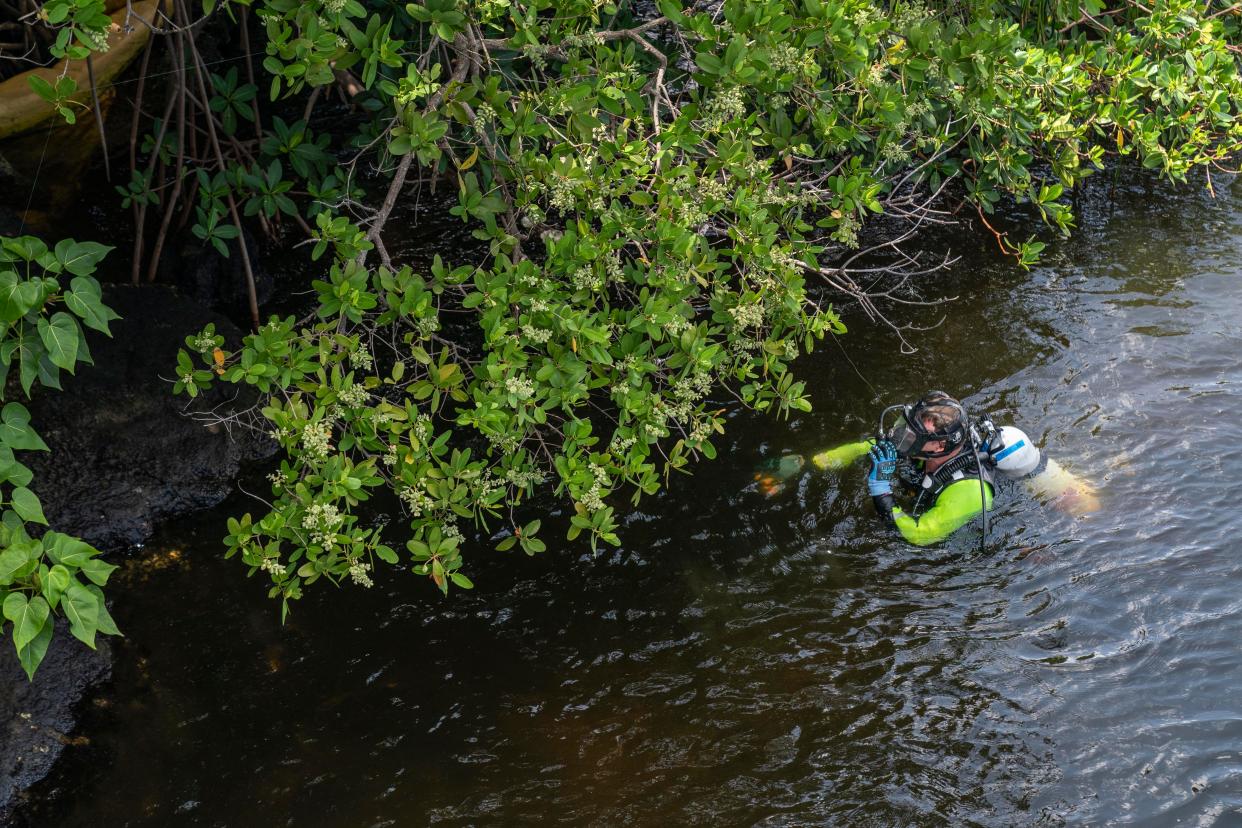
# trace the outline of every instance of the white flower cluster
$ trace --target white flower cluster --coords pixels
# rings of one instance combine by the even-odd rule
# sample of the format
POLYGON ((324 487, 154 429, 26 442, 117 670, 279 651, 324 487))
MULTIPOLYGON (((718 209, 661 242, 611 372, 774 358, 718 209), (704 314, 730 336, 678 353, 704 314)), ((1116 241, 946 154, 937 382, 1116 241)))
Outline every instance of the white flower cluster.
POLYGON ((708 104, 704 121, 704 129, 709 130, 719 130, 725 123, 741 117, 745 114, 745 99, 740 87, 729 87, 717 91, 708 104))
POLYGON ((373 358, 370 352, 364 347, 359 347, 358 349, 350 352, 348 358, 351 367, 369 372, 373 366, 373 358))
POLYGON ((420 488, 412 486, 404 486, 399 490, 398 495, 409 511, 412 517, 419 517, 425 512, 429 511, 434 507, 434 503, 427 493, 420 488))
POLYGON ((839 225, 831 234, 832 238, 851 249, 856 249, 859 245, 857 235, 861 224, 858 218, 852 213, 842 215, 839 225))
POLYGON ((657 440, 668 436, 669 434, 667 427, 660 423, 650 422, 643 425, 644 431, 648 438, 652 440, 657 440))
POLYGON ((326 11, 333 14, 338 14, 343 11, 346 4, 346 0, 324 0, 323 6, 326 11))
POLYGON ((691 430, 689 437, 691 442, 700 442, 710 437, 713 431, 712 421, 710 417, 706 417, 696 421, 691 430))
POLYGON ((414 325, 421 339, 427 339, 440 330, 439 318, 435 316, 421 316, 414 319, 414 325))
POLYGON ((487 502, 493 495, 504 487, 504 483, 499 479, 493 476, 492 471, 489 469, 480 481, 475 493, 475 503, 481 505, 487 502))
POLYGON ((519 400, 528 400, 533 396, 535 389, 533 382, 524 376, 518 375, 507 377, 505 383, 505 388, 508 393, 514 396, 519 400))
POLYGON ((108 41, 108 29, 95 29, 77 28, 78 37, 93 51, 100 53, 106 53, 110 48, 108 41))
POLYGON ((194 341, 194 346, 197 351, 204 354, 213 350, 216 346, 215 337, 209 334, 204 333, 199 335, 194 341))
POLYGON ((421 444, 426 444, 429 440, 431 436, 431 417, 426 414, 419 414, 412 423, 412 432, 417 441, 421 444))
POLYGON ((260 565, 260 569, 276 577, 282 577, 285 573, 285 567, 280 563, 278 559, 274 558, 265 558, 260 565))
POLYGON ((786 72, 806 75, 812 77, 818 75, 820 68, 814 50, 802 50, 787 44, 770 46, 769 59, 774 69, 780 72, 786 72))
POLYGON ((552 177, 551 189, 552 193, 550 201, 552 207, 558 210, 567 211, 573 208, 576 202, 577 194, 577 188, 572 180, 562 175, 557 174, 552 177))
POLYGON ((615 455, 620 455, 626 453, 636 442, 635 436, 622 437, 618 434, 615 434, 609 446, 609 452, 615 455))
POLYGON ((490 430, 485 432, 485 436, 491 445, 503 453, 510 454, 516 451, 518 447, 518 442, 517 438, 511 435, 490 430))
POLYGON ((623 265, 621 260, 620 253, 616 251, 610 251, 605 257, 605 269, 607 278, 615 283, 619 283, 623 282, 625 278, 623 265))
POLYGON ((903 2, 894 3, 890 13, 890 26, 893 31, 901 31, 926 19, 930 14, 925 4, 916 0, 903 0, 903 2))
POLYGON ((589 31, 579 34, 570 34, 563 39, 562 44, 568 48, 588 47, 590 46, 601 45, 605 42, 602 33, 595 31, 589 31))
POLYGON ((729 189, 725 183, 721 181, 714 175, 710 175, 699 178, 698 187, 698 192, 704 201, 727 201, 729 197, 729 189))
POLYGON ((653 410, 653 416, 662 423, 670 419, 680 423, 688 423, 693 419, 695 406, 704 398, 711 389, 712 381, 710 374, 699 371, 679 379, 670 387, 671 403, 661 400, 653 410))
POLYGON ((313 423, 309 423, 303 428, 302 437, 302 443, 307 452, 313 456, 324 458, 333 450, 331 439, 332 431, 331 423, 325 420, 313 423))
POLYGON ((900 143, 894 141, 886 144, 881 151, 881 156, 886 162, 899 164, 907 162, 910 158, 910 154, 907 148, 900 143))
POLYGON ((354 561, 350 566, 348 572, 349 576, 354 584, 367 588, 373 587, 373 582, 367 573, 372 569, 371 565, 360 561, 354 561))
POLYGON ((391 468, 397 465, 398 460, 397 446, 394 444, 389 444, 386 452, 382 459, 383 464, 391 468))
POLYGON ((338 395, 342 403, 352 408, 356 408, 364 406, 369 400, 371 396, 365 386, 359 383, 354 383, 350 387, 340 390, 338 395))
POLYGON ((794 254, 788 247, 778 245, 773 247, 769 251, 769 259, 772 264, 778 267, 787 269, 799 272, 805 269, 805 264, 799 259, 794 254))
POLYGON ((907 119, 912 120, 922 118, 930 113, 930 106, 926 100, 916 100, 906 106, 906 115, 907 119))
POLYGON ((603 509, 605 505, 602 498, 607 492, 607 488, 611 481, 606 470, 594 463, 589 463, 588 467, 594 478, 593 482, 590 488, 581 495, 581 503, 590 511, 597 511, 603 509))
POLYGON ((760 327, 764 322, 764 308, 762 303, 758 301, 735 306, 727 310, 733 318, 738 327, 745 328, 760 327))
POLYGON ((604 278, 596 273, 593 268, 587 265, 583 265, 573 272, 571 280, 576 290, 592 292, 598 291, 604 286, 605 282, 604 278))
POLYGON ((313 503, 307 510, 303 517, 302 527, 310 532, 310 542, 322 545, 325 551, 329 551, 336 545, 335 533, 344 519, 334 504, 327 504, 313 503))
POLYGON ((536 468, 532 468, 526 469, 518 469, 512 468, 505 470, 504 479, 519 487, 528 488, 540 485, 545 481, 546 477, 544 473, 536 468))
POLYGON ((731 341, 730 346, 731 350, 736 358, 744 358, 749 359, 752 352, 761 350, 763 343, 757 339, 746 337, 740 337, 731 341))
POLYGON ((548 57, 546 57, 551 50, 551 46, 544 46, 543 43, 527 43, 522 49, 522 56, 528 60, 532 66, 539 70, 548 67, 548 57))
POLYGON ((548 342, 552 334, 550 330, 536 327, 528 323, 521 326, 522 334, 530 341, 536 344, 544 344, 548 342))

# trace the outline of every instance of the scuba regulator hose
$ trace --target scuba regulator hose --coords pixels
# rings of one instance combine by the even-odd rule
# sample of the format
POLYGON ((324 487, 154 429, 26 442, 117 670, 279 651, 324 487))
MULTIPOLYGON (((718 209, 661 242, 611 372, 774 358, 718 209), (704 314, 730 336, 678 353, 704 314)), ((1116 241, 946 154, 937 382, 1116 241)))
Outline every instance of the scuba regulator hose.
POLYGON ((981 552, 986 551, 986 547, 988 531, 988 507, 986 497, 985 483, 982 472, 983 467, 980 458, 978 450, 977 442, 971 434, 971 447, 975 459, 976 465, 980 471, 979 478, 979 482, 981 498, 982 516, 982 525, 981 552))

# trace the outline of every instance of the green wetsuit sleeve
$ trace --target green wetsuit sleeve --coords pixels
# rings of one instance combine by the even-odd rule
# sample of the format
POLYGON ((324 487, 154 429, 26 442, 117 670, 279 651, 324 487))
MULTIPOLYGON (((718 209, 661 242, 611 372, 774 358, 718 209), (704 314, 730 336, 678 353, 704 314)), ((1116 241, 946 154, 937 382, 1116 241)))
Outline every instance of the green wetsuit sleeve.
MULTIPOLYGON (((933 507, 917 518, 907 515, 898 507, 892 507, 892 517, 894 524, 907 542, 920 546, 936 543, 943 540, 982 512, 980 483, 978 479, 968 479, 954 482, 941 493, 933 507)), ((991 485, 984 484, 986 506, 990 509, 992 504, 991 485)))
POLYGON ((859 458, 865 456, 876 443, 872 438, 854 443, 850 443, 818 453, 811 458, 813 465, 822 470, 834 470, 844 468, 859 458))

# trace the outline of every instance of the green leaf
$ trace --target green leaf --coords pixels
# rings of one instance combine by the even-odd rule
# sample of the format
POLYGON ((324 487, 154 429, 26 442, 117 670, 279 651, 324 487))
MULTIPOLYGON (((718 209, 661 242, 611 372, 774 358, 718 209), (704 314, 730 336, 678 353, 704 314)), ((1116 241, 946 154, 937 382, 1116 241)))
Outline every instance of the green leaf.
POLYGON ((33 478, 33 474, 29 468, 17 461, 10 447, 0 444, 0 482, 8 482, 14 487, 28 486, 33 478))
POLYGON ((71 633, 90 647, 95 648, 94 638, 98 628, 99 600, 81 584, 73 583, 65 593, 61 606, 66 618, 69 620, 71 633))
POLYGON ((65 240, 56 245, 55 249, 56 259, 60 261, 66 271, 78 277, 86 277, 94 272, 99 261, 114 248, 94 242, 75 242, 71 240, 65 240))
POLYGON ((63 390, 59 380, 60 368, 52 363, 45 349, 41 349, 37 366, 37 373, 39 382, 46 387, 54 388, 58 390, 63 390))
POLYGON ((103 304, 98 284, 91 277, 77 277, 71 281, 71 291, 65 293, 64 298, 66 306, 81 319, 87 327, 111 335, 108 324, 110 320, 120 319, 119 315, 103 304))
POLYGON ((12 544, 0 552, 0 585, 6 585, 12 583, 17 572, 27 565, 29 558, 28 546, 21 544, 12 544))
POLYGON ((62 565, 58 564, 49 569, 48 579, 58 592, 62 592, 66 590, 72 581, 72 576, 68 569, 62 565))
POLYGON ((15 272, 7 271, 0 274, 0 321, 14 323, 36 307, 42 296, 41 287, 37 280, 23 280, 15 272))
POLYGON ((33 384, 39 373, 39 361, 43 353, 43 345, 36 340, 24 336, 18 344, 18 351, 20 363, 20 382, 25 394, 29 398, 33 384))
POLYGON ((450 576, 453 583, 459 587, 465 589, 472 589, 474 585, 468 577, 458 572, 453 572, 450 576))
POLYGON ((62 311, 57 311, 50 319, 40 318, 38 322, 38 333, 47 350, 51 362, 58 367, 73 373, 77 358, 81 333, 73 317, 62 311))
POLYGON ((34 450, 49 451, 48 446, 29 425, 31 416, 28 410, 18 402, 12 402, 5 405, 0 412, 0 442, 12 449, 19 450, 34 450))
POLYGON ((97 631, 109 635, 122 635, 106 606, 103 592, 99 587, 92 584, 85 587, 97 598, 98 616, 97 631))
POLYGON ((76 537, 53 531, 46 533, 43 537, 44 544, 49 558, 55 563, 60 563, 73 568, 85 570, 89 561, 99 554, 98 550, 76 537))
POLYGON ((392 548, 385 545, 377 545, 375 548, 376 555, 382 560, 390 564, 396 564, 400 561, 397 554, 392 548))
POLYGON ((16 622, 24 611, 28 600, 24 592, 14 591, 7 595, 0 610, 3 612, 4 617, 10 621, 16 622))
POLYGON ((30 86, 42 100, 53 102, 57 100, 55 89, 49 82, 35 74, 32 73, 28 75, 28 82, 30 86))
POLYGON ((49 645, 53 635, 54 624, 45 622, 33 640, 26 646, 18 649, 19 660, 29 679, 33 680, 34 675, 46 654, 49 645))
POLYGON ((47 521, 43 514, 40 501, 33 491, 24 487, 20 487, 13 490, 11 497, 11 505, 15 512, 24 520, 41 524, 47 526, 47 521))
POLYGON ((80 567, 83 574, 92 582, 100 586, 106 585, 111 573, 115 571, 118 567, 99 558, 93 557, 83 562, 80 567))
POLYGON ((50 607, 46 600, 39 595, 28 601, 24 593, 12 592, 6 599, 3 606, 3 611, 6 618, 14 624, 12 632, 15 648, 19 651, 36 638, 50 616, 50 607))

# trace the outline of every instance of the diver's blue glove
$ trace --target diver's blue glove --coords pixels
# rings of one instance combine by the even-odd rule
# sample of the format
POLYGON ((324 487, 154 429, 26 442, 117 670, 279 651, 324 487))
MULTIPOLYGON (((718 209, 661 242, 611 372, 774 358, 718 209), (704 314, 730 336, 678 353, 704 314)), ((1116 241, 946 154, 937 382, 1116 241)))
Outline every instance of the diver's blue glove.
POLYGON ((898 457, 895 447, 891 441, 881 440, 870 452, 872 466, 867 479, 868 492, 873 496, 878 496, 892 493, 891 480, 895 473, 898 457))

